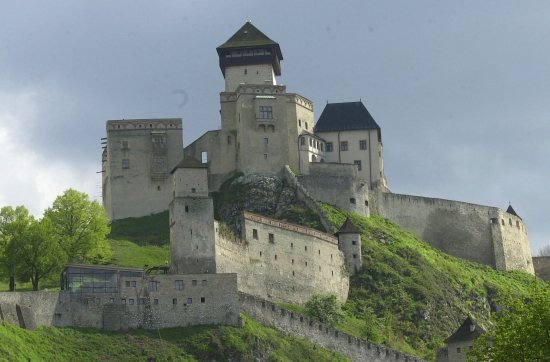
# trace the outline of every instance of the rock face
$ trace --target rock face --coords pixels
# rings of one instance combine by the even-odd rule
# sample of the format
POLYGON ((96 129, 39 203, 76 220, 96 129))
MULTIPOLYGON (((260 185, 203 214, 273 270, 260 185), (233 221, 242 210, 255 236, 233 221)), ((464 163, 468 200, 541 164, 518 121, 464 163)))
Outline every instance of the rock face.
POLYGON ((222 185, 219 192, 213 195, 214 199, 216 218, 220 221, 225 222, 236 235, 241 235, 241 220, 242 212, 246 211, 291 222, 297 222, 295 217, 298 213, 302 222, 306 219, 306 225, 309 219, 310 226, 323 230, 317 216, 303 204, 299 202, 295 190, 291 187, 281 178, 275 175, 252 174, 245 176, 238 176, 231 178, 222 185))

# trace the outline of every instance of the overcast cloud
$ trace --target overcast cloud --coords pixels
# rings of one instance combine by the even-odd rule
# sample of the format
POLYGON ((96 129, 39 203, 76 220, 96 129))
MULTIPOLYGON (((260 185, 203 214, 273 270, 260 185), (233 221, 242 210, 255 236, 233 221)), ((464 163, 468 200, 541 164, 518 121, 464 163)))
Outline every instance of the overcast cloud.
POLYGON ((101 141, 107 119, 183 117, 185 146, 220 123, 218 93, 225 88, 215 48, 223 43, 248 20, 281 46, 283 54, 281 84, 314 102, 317 119, 326 103, 362 100, 382 129, 386 172, 390 189, 394 192, 465 201, 507 209, 509 201, 527 224, 533 252, 550 243, 549 216, 550 195, 548 191, 550 144, 546 139, 550 131, 550 45, 550 1, 283 1, 271 2, 245 1, 106 1, 85 2, 57 1, 5 1, 0 3, 0 125, 1 155, 0 205, 24 205, 38 216, 64 190, 71 187, 100 197, 101 141), (173 90, 183 90, 189 98, 182 108, 184 94, 173 90))

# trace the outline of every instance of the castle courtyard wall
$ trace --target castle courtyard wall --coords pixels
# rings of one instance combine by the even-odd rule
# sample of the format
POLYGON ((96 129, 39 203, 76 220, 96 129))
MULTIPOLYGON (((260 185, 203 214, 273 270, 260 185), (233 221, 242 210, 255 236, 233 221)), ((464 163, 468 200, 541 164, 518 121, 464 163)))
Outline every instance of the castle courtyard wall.
POLYGON ((521 270, 534 274, 526 226, 519 217, 504 212, 498 208, 449 200, 390 193, 372 192, 369 196, 371 213, 376 213, 395 222, 401 227, 410 231, 439 250, 454 256, 490 266, 499 270, 521 270))
POLYGON ((242 238, 232 237, 219 231, 219 227, 216 223, 216 259, 218 272, 237 273, 239 291, 271 300, 303 305, 310 299, 313 292, 335 293, 341 301, 346 301, 349 288, 349 279, 343 254, 338 249, 337 239, 330 235, 308 228, 252 214, 245 213, 242 238))

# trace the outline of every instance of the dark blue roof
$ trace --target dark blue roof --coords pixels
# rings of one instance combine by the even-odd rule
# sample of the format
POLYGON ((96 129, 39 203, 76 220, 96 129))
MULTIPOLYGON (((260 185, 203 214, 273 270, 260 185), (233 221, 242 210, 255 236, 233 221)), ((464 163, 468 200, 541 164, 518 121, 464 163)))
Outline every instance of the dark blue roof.
POLYGON ((357 102, 333 103, 327 104, 314 128, 315 132, 321 132, 368 129, 380 129, 380 128, 361 101, 357 102))

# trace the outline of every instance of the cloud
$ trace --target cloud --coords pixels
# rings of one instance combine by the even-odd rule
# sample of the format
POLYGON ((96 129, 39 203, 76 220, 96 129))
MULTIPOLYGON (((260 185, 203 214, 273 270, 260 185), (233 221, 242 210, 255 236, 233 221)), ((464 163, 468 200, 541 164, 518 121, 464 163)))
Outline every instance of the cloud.
MULTIPOLYGON (((72 188, 87 192, 92 198, 96 192, 95 181, 99 182, 99 177, 95 179, 86 176, 93 175, 93 164, 72 165, 61 158, 55 159, 44 150, 40 151, 33 147, 32 132, 41 118, 42 105, 56 92, 53 88, 34 87, 36 88, 10 92, 0 91, 0 147, 0 158, 2 162, 0 168, 0 206, 13 206, 24 205, 35 215, 40 217, 44 209, 51 205, 56 196, 61 195, 65 189, 72 188)), ((56 142, 55 138, 51 139, 50 143, 56 142)))

